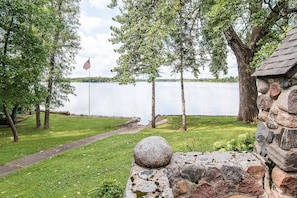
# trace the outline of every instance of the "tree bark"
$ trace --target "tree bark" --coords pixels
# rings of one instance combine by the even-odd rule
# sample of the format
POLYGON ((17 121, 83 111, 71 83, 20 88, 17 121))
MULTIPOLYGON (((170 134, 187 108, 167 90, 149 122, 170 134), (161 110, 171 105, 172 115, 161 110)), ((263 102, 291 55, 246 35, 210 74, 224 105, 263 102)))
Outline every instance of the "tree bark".
POLYGON ((40 104, 38 103, 37 102, 35 110, 36 116, 36 128, 40 128, 41 127, 41 123, 40 108, 40 104))
POLYGON ((246 46, 240 39, 231 26, 224 34, 229 46, 230 46, 235 55, 237 62, 238 66, 239 82, 239 110, 237 118, 238 121, 248 122, 252 122, 256 120, 258 114, 257 101, 257 95, 256 78, 251 76, 255 69, 250 68, 249 65, 255 52, 255 45, 251 50, 250 46, 246 46))
POLYGON ((17 142, 18 140, 18 133, 15 125, 12 118, 11 117, 8 110, 6 106, 4 106, 3 109, 4 112, 6 117, 7 121, 8 122, 12 132, 13 136, 14 142, 17 142))
POLYGON ((241 60, 239 62, 238 60, 239 69, 238 67, 239 73, 239 90, 240 94, 239 101, 240 101, 239 106, 239 110, 237 118, 238 121, 248 122, 252 122, 256 120, 257 118, 258 113, 257 102, 257 92, 256 81, 255 77, 251 77, 251 72, 247 72, 247 63, 241 60))
POLYGON ((181 52, 181 58, 180 56, 181 60, 180 73, 181 91, 181 95, 182 109, 182 128, 185 132, 187 130, 186 119, 186 112, 185 101, 184 84, 183 72, 184 72, 183 58, 182 49, 181 52))
POLYGON ((51 75, 48 81, 48 96, 46 97, 45 108, 44 126, 44 129, 48 129, 50 126, 50 110, 51 98, 52 94, 53 82, 52 76, 51 75))
POLYGON ((45 105, 44 129, 48 129, 50 126, 50 109, 52 96, 53 84, 53 74, 55 63, 55 59, 53 54, 50 59, 50 69, 49 74, 48 85, 47 90, 48 88, 48 94, 46 98, 45 105))
MULTIPOLYGON (((51 54, 50 55, 49 71, 48 84, 48 94, 46 98, 45 105, 45 110, 44 125, 44 129, 48 129, 50 126, 50 106, 52 98, 53 86, 54 77, 55 63, 55 59, 57 47, 57 43, 58 43, 61 31, 61 30, 57 29, 55 33, 54 40, 53 50, 51 54)), ((63 1, 61 0, 58 2, 57 9, 58 14, 61 18, 62 13, 61 10, 63 1)))
POLYGON ((152 83, 152 117, 151 126, 152 128, 156 128, 156 122, 155 107, 155 80, 153 80, 152 83))
POLYGON ((11 117, 15 125, 17 122, 17 115, 18 105, 17 105, 13 108, 12 112, 11 117))

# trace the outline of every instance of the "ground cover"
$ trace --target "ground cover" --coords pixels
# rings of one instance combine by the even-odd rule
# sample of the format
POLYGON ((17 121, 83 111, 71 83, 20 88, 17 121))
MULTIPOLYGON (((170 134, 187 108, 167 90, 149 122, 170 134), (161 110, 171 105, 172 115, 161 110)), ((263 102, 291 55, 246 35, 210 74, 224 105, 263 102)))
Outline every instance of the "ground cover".
POLYGON ((129 173, 133 157, 132 151, 136 144, 142 139, 149 136, 156 135, 164 137, 170 144, 174 152, 205 151, 212 151, 214 142, 224 139, 228 140, 236 137, 240 134, 248 133, 254 136, 256 129, 256 124, 245 124, 237 122, 235 117, 215 117, 193 116, 188 116, 188 131, 184 132, 179 129, 181 125, 179 116, 168 116, 169 122, 154 129, 147 128, 137 134, 117 135, 99 141, 95 143, 72 150, 53 158, 48 159, 30 167, 22 169, 15 173, 0 179, 0 197, 85 197, 104 180, 114 180, 124 189, 129 173))
POLYGON ((51 118, 51 128, 46 130, 41 128, 40 130, 35 127, 35 116, 25 116, 26 120, 21 122, 17 124, 17 127, 19 135, 19 142, 16 143, 12 142, 12 136, 11 131, 8 127, 4 126, 0 126, 0 165, 2 165, 9 161, 52 147, 69 142, 88 137, 119 128, 119 126, 130 119, 127 118, 119 118, 97 117, 75 116, 68 116, 57 114, 52 114, 50 120, 51 118))

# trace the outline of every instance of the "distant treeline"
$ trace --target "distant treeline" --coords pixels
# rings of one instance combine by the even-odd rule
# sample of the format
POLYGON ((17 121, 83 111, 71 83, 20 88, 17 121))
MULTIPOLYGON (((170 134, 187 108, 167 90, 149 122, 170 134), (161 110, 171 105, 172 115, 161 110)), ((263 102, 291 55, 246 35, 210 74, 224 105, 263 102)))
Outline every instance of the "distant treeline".
MULTIPOLYGON (((88 82, 97 83, 112 82, 116 82, 118 81, 114 78, 110 77, 81 77, 79 78, 74 78, 68 79, 72 82, 88 82)), ((219 78, 217 79, 213 78, 209 78, 191 79, 184 79, 185 82, 238 82, 238 77, 236 76, 237 77, 230 76, 230 77, 219 78)), ((157 82, 176 82, 181 81, 178 79, 156 79, 157 82)), ((147 80, 143 79, 138 79, 137 81, 141 82, 145 82, 147 80)))

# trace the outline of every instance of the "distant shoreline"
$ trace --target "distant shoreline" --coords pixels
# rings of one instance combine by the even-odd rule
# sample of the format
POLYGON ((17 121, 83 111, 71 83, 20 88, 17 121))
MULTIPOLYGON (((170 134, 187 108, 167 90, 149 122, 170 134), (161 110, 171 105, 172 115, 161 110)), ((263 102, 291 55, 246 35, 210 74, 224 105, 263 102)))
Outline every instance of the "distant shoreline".
MULTIPOLYGON (((114 82, 118 82, 115 78, 105 77, 80 77, 78 78, 70 78, 66 79, 69 80, 71 82, 86 82, 97 83, 114 82)), ((219 79, 211 78, 204 78, 198 79, 200 78, 194 79, 184 79, 184 82, 219 82, 234 83, 238 82, 238 77, 236 76, 237 77, 229 76, 231 77, 217 78, 219 79)), ((180 82, 180 79, 162 79, 158 78, 157 77, 156 82, 180 82)), ((145 82, 148 80, 144 79, 137 79, 136 82, 145 82)))

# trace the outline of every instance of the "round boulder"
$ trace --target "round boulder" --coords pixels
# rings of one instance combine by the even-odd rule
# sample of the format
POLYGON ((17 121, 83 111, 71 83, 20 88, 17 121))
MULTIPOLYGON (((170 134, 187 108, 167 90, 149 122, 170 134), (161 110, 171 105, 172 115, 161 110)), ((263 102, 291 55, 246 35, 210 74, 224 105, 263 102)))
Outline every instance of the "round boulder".
POLYGON ((159 136, 152 136, 143 139, 135 146, 134 151, 134 159, 136 163, 140 166, 148 168, 156 168, 163 167, 169 164, 170 161, 173 154, 171 147, 165 139, 159 136))

